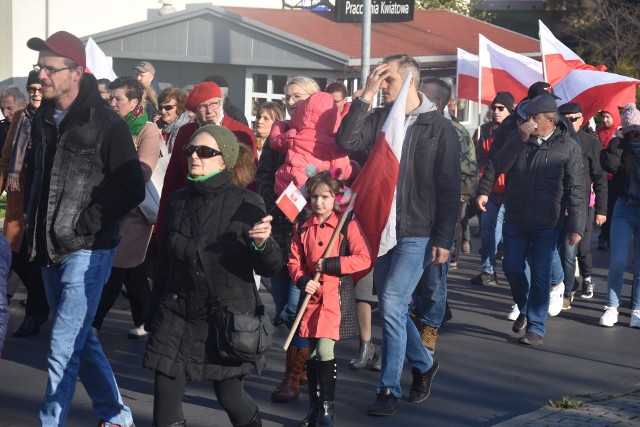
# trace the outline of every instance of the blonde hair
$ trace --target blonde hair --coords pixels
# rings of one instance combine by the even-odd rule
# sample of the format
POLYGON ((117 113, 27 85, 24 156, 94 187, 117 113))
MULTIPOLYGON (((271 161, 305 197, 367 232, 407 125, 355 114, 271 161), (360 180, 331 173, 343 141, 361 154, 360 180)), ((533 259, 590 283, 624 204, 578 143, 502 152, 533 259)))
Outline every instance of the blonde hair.
POLYGON ((299 86, 306 92, 310 95, 312 95, 320 91, 320 88, 316 81, 310 78, 302 76, 295 76, 288 80, 284 88, 285 93, 288 87, 295 84, 299 86))

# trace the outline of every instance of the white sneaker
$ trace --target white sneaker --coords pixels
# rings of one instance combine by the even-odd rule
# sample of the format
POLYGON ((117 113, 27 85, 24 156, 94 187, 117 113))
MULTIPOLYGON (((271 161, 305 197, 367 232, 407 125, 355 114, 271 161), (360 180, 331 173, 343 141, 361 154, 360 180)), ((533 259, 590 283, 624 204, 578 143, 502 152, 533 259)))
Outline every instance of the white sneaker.
POLYGON ((550 299, 548 311, 548 314, 553 317, 558 315, 561 311, 563 306, 563 297, 565 288, 564 283, 562 283, 552 287, 550 293, 550 299))
POLYGON ((520 311, 516 303, 512 305, 512 309, 510 312, 507 316, 507 320, 514 321, 517 319, 520 313, 520 311))
POLYGON ((635 328, 640 328, 640 310, 633 310, 631 314, 630 327, 635 328))
POLYGON ((618 322, 618 311, 616 307, 611 307, 605 306, 605 312, 600 319, 599 323, 601 326, 612 327, 618 322))
POLYGON ((139 327, 131 329, 128 333, 128 338, 133 339, 139 339, 144 338, 148 336, 148 332, 144 329, 144 325, 139 326, 139 327))

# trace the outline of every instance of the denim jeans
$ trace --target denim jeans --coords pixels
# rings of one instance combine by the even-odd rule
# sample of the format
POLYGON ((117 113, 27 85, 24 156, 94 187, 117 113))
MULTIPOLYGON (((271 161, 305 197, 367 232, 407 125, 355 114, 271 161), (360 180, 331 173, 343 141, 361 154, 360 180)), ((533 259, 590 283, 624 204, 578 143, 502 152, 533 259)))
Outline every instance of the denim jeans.
MULTIPOLYGON (((560 251, 556 248, 555 248, 551 265, 551 285, 557 285, 564 282, 565 278, 564 263, 561 258, 560 251)), ((574 257, 574 275, 575 273, 575 255, 574 257)))
MULTIPOLYGON (((629 246, 633 235, 640 236, 640 205, 636 202, 630 202, 627 197, 621 196, 616 202, 611 220, 610 237, 610 261, 609 270, 607 278, 608 290, 608 301, 607 306, 612 307, 618 307, 620 304, 620 299, 622 288, 624 271, 626 267, 629 250, 629 246)), ((632 293, 633 297, 632 306, 632 310, 640 309, 640 238, 636 238, 635 247, 635 252, 634 273, 632 287, 632 293)))
POLYGON ((7 281, 10 275, 10 268, 12 260, 12 254, 10 246, 8 242, 2 233, 0 233, 0 353, 2 353, 4 348, 4 343, 9 322, 9 317, 7 291, 7 281))
POLYGON ((102 289, 108 278, 114 253, 113 249, 106 250, 81 250, 73 253, 58 265, 42 268, 46 294, 51 310, 53 321, 50 342, 50 350, 47 356, 49 377, 45 396, 40 411, 40 419, 43 427, 65 426, 75 389, 78 375, 92 401, 94 411, 97 417, 107 423, 129 426, 133 423, 130 409, 123 404, 112 370, 98 340, 90 329, 101 295, 102 289))
POLYGON ((422 324, 438 329, 440 328, 446 311, 446 300, 447 292, 446 281, 451 259, 451 255, 445 264, 431 264, 427 265, 413 294, 412 303, 414 312, 420 320, 422 324))
POLYGON ((379 307, 382 324, 383 344, 381 378, 376 390, 378 394, 384 387, 389 388, 396 397, 402 397, 400 381, 405 355, 413 367, 424 373, 433 366, 433 360, 429 352, 422 343, 417 329, 408 313, 408 302, 424 270, 431 262, 431 248, 430 239, 425 237, 403 237, 398 239, 397 245, 386 254, 378 258, 374 268, 374 279, 379 301, 379 307))
MULTIPOLYGON (((558 249, 561 261, 564 278, 563 282, 565 286, 564 296, 569 298, 576 282, 575 278, 576 266, 576 258, 578 251, 579 244, 571 245, 569 243, 569 238, 568 233, 563 231, 560 236, 560 240, 558 245, 558 249)), ((551 282, 555 284, 557 282, 551 282)))
MULTIPOLYGON (((297 314, 301 292, 292 282, 290 278, 288 269, 285 265, 275 276, 270 277, 271 285, 271 291, 274 302, 276 312, 287 326, 290 330, 297 314)), ((307 348, 307 339, 295 334, 290 345, 299 348, 307 348)))
POLYGON ((505 248, 505 257, 503 261, 503 269, 511 288, 513 299, 523 313, 526 313, 527 321, 527 332, 532 332, 541 336, 545 334, 552 276, 552 265, 556 250, 558 238, 558 232, 555 228, 531 230, 526 230, 515 224, 505 223, 503 236, 505 248), (525 272, 527 258, 530 268, 532 278, 528 281, 525 272))
POLYGON ((495 273, 496 261, 496 254, 499 243, 502 237, 504 216, 504 204, 498 205, 490 200, 485 205, 487 211, 482 214, 481 231, 481 239, 482 253, 481 257, 482 271, 493 274, 495 273))

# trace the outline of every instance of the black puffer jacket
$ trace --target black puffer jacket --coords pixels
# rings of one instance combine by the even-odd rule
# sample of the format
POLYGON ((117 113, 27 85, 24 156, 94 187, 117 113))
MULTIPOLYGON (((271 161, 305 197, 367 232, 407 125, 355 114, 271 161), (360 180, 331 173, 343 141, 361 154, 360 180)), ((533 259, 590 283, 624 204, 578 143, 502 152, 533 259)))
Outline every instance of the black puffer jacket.
MULTIPOLYGON (((399 198, 402 202, 397 207, 397 237, 430 237, 434 247, 450 248, 452 243, 460 206, 461 183, 460 144, 457 133, 449 121, 436 111, 432 110, 418 115, 415 121, 410 127, 404 143, 409 146, 402 153, 407 156, 402 193, 399 198)), ((369 153, 377 135, 389 113, 389 108, 377 108, 368 114, 368 104, 357 97, 352 103, 349 111, 342 121, 336 138, 339 145, 348 153, 360 152, 369 153)))
POLYGON ((560 121, 552 135, 540 145, 536 142, 537 138, 532 136, 526 143, 522 141, 518 132, 512 132, 501 150, 495 153, 492 160, 496 173, 506 173, 505 210, 505 222, 515 224, 526 230, 549 228, 564 228, 567 232, 584 233, 586 212, 585 207, 588 203, 586 195, 581 149, 576 140, 568 133, 565 123, 560 121))
MULTIPOLYGON (((147 325, 150 333, 143 365, 148 368, 172 377, 184 372, 191 380, 219 380, 248 375, 253 364, 223 364, 207 351, 205 344, 213 326, 208 323, 212 307, 208 285, 197 257, 196 243, 193 239, 186 203, 191 199, 201 226, 201 237, 207 253, 206 261, 210 266, 217 295, 223 305, 244 313, 256 313, 254 271, 259 275, 270 276, 279 270, 282 264, 280 249, 273 238, 269 239, 263 252, 251 247, 248 232, 265 214, 263 200, 256 194, 232 184, 230 172, 223 171, 202 182, 189 182, 187 188, 174 192, 168 201, 167 215, 160 242, 159 267, 153 289, 147 325)), ((264 364, 260 362, 255 365, 260 369, 264 364)))

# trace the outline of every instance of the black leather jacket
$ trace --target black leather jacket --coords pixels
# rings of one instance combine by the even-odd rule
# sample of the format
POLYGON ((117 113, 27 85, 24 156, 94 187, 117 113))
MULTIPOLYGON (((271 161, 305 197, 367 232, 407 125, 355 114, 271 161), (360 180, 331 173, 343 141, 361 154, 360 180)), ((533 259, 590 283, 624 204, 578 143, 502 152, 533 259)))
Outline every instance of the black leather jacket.
POLYGON ((54 123, 53 115, 55 106, 53 101, 43 100, 41 107, 35 115, 32 130, 33 145, 35 152, 32 186, 27 204, 27 226, 30 239, 35 238, 35 255, 44 264, 57 264, 72 253, 82 249, 107 249, 116 247, 119 241, 119 218, 139 204, 145 197, 144 181, 140 164, 126 124, 119 115, 109 108, 99 95, 95 78, 86 73, 82 78, 78 95, 59 126, 54 123))

